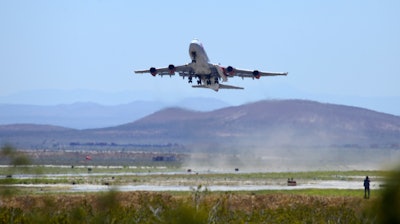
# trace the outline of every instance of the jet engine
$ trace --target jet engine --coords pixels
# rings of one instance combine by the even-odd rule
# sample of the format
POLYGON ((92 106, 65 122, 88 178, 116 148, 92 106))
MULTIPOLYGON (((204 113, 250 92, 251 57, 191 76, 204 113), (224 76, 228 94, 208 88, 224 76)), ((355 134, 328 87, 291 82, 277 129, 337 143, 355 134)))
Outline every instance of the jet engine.
POLYGON ((258 79, 260 78, 260 75, 258 70, 254 70, 253 73, 252 73, 255 78, 258 79))
POLYGON ((228 66, 225 71, 226 71, 227 74, 231 76, 233 76, 235 72, 235 70, 232 66, 228 66))
POLYGON ((171 75, 175 73, 175 66, 172 64, 171 64, 168 66, 169 72, 171 75))
POLYGON ((157 69, 153 67, 151 67, 149 71, 150 71, 151 75, 156 76, 157 74, 157 69))

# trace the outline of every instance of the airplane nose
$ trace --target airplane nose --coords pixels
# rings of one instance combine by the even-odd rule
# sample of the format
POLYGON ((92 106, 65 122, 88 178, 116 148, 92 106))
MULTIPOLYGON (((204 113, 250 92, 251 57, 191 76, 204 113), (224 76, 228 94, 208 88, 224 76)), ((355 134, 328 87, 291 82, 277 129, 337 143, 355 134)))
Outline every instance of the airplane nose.
POLYGON ((200 44, 199 40, 196 38, 195 38, 190 42, 193 44, 200 44))

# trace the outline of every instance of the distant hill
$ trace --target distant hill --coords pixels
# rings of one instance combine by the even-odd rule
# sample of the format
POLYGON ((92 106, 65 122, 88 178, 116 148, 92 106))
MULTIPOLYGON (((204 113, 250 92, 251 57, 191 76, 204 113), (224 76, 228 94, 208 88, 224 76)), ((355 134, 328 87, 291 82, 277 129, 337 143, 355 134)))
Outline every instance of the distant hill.
POLYGON ((246 145, 268 147, 336 147, 377 148, 383 147, 398 149, 400 144, 400 117, 360 108, 301 100, 266 100, 257 102, 205 112, 176 108, 171 108, 160 110, 133 122, 117 126, 105 128, 79 130, 59 128, 52 126, 38 126, 32 125, 26 126, 16 125, 0 126, 0 142, 7 142, 19 144, 23 143, 24 147, 52 147, 65 148, 82 144, 109 146, 120 146, 153 144, 157 145, 176 144, 191 146, 207 145, 207 147, 222 147, 246 145))
POLYGON ((12 104, 0 104, 0 125, 27 123, 34 124, 41 124, 54 125, 77 129, 100 128, 118 125, 134 121, 147 115, 172 105, 178 105, 184 108, 202 111, 207 111, 230 106, 224 102, 215 99, 203 98, 188 98, 174 104, 168 104, 155 101, 136 101, 128 104, 114 105, 102 105, 94 103, 86 102, 48 106, 12 104))
POLYGON ((162 139, 167 138, 178 139, 183 142, 202 141, 221 141, 225 139, 229 142, 261 142, 268 145, 321 145, 344 144, 355 144, 362 145, 398 143, 400 139, 400 117, 360 108, 330 104, 324 104, 310 101, 298 100, 267 100, 234 107, 229 107, 209 112, 198 112, 185 110, 177 108, 171 108, 159 111, 132 123, 103 130, 123 130, 128 133, 140 132, 144 138, 162 139))

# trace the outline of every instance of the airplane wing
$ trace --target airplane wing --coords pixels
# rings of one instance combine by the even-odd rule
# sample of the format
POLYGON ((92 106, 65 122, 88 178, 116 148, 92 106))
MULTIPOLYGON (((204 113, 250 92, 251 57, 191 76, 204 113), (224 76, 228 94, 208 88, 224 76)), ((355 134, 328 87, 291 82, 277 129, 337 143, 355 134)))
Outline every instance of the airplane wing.
POLYGON ((140 74, 145 73, 149 73, 153 75, 154 76, 158 75, 162 76, 167 75, 171 76, 176 74, 174 73, 178 72, 181 76, 187 76, 193 73, 192 69, 191 67, 187 65, 175 66, 171 64, 167 67, 161 68, 155 68, 153 67, 147 70, 143 70, 133 71, 136 73, 140 74))
POLYGON ((285 76, 289 74, 286 72, 264 72, 256 70, 250 70, 240 69, 229 67, 228 68, 230 70, 228 73, 229 76, 232 77, 236 76, 244 78, 259 78, 262 76, 285 76))

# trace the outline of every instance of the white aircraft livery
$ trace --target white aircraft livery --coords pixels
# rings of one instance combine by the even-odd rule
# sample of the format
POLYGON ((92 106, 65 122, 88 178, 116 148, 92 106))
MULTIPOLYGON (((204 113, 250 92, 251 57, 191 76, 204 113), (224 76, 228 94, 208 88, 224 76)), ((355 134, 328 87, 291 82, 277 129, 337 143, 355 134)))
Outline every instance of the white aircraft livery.
POLYGON ((208 88, 217 91, 220 89, 245 89, 241 87, 221 84, 220 81, 227 82, 229 78, 237 76, 237 77, 258 79, 262 76, 276 76, 281 75, 285 76, 289 73, 269 72, 264 72, 256 70, 250 70, 238 69, 231 66, 223 67, 219 65, 210 63, 209 59, 202 44, 199 40, 195 39, 190 43, 189 50, 189 54, 192 60, 189 64, 177 66, 171 64, 167 67, 163 68, 158 68, 152 67, 148 70, 143 70, 135 71, 135 73, 149 73, 154 76, 158 75, 162 76, 167 75, 171 76, 177 73, 184 78, 188 76, 188 83, 193 83, 193 78, 197 78, 197 85, 191 85, 195 88, 208 88))

